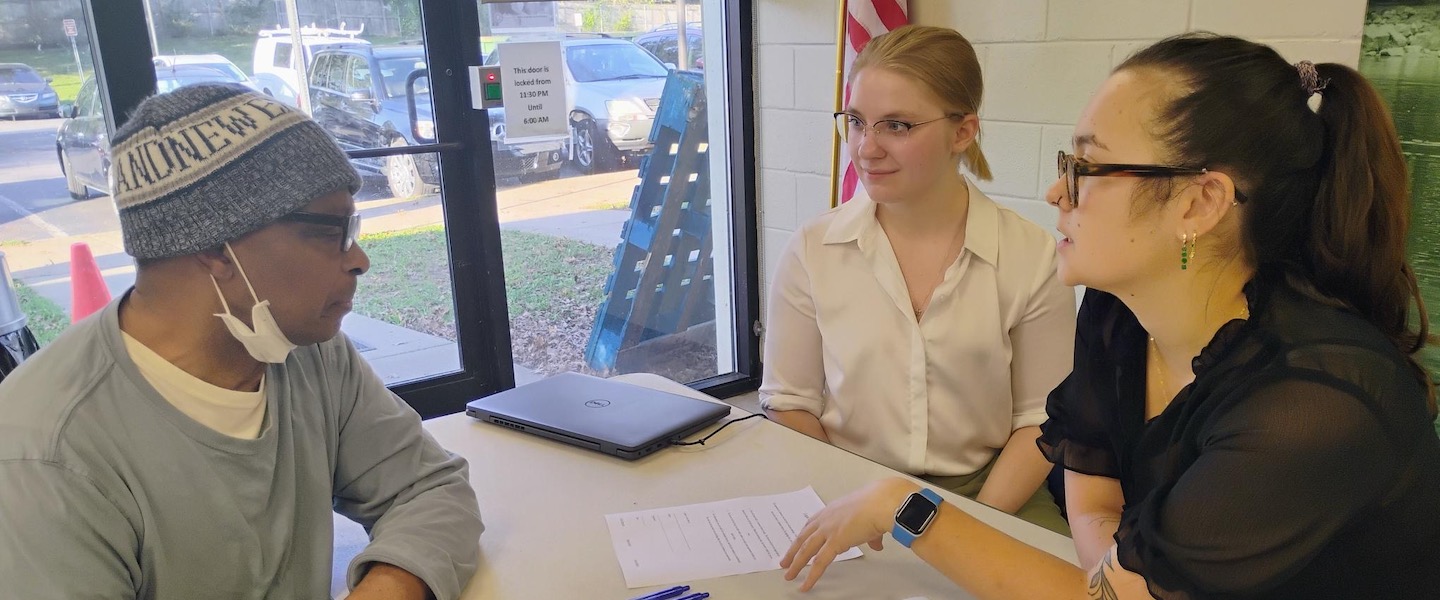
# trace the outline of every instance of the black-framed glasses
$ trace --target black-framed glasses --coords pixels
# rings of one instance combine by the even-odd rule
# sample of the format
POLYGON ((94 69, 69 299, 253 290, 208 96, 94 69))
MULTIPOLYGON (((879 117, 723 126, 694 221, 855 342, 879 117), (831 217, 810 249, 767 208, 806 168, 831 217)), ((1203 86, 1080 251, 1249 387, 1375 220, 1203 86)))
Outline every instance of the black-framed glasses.
POLYGON ((922 125, 944 120, 963 117, 963 114, 952 113, 933 119, 913 123, 899 120, 889 119, 877 121, 873 124, 868 124, 861 118, 853 114, 845 112, 835 112, 833 117, 842 142, 848 142, 851 136, 862 136, 867 131, 881 139, 894 140, 899 141, 907 138, 911 130, 922 125))
POLYGON ((1072 206, 1078 206, 1078 178, 1082 176, 1117 177, 1140 177, 1144 178, 1167 177, 1186 175, 1200 175, 1208 173, 1209 169, 1160 165, 1090 163, 1062 150, 1057 154, 1057 176, 1066 178, 1068 197, 1072 206))
POLYGON ((347 216, 301 211, 295 211, 282 216, 278 220, 283 221, 326 226, 340 227, 342 232, 341 247, 341 252, 347 252, 352 248, 358 237, 360 231, 361 217, 358 213, 351 214, 347 216))

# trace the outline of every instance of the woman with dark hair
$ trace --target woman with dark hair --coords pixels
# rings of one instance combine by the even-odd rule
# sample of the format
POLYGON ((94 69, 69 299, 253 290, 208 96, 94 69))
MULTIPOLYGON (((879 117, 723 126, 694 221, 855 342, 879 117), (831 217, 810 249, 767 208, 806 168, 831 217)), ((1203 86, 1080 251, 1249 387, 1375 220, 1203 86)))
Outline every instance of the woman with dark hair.
POLYGON ((782 562, 790 579, 815 557, 803 589, 811 588, 836 554, 864 541, 879 550, 882 534, 893 529, 918 555, 980 598, 1404 598, 1440 596, 1440 444, 1433 428, 1435 392, 1414 355, 1430 338, 1413 273, 1404 258, 1410 206, 1405 165, 1390 114, 1373 88, 1355 70, 1336 64, 1287 63, 1272 48, 1231 37, 1187 33, 1149 46, 1120 65, 1093 98, 1074 130, 1074 155, 1062 152, 1047 200, 1060 209, 1059 275, 1065 283, 1089 287, 1078 318, 1074 372, 1050 395, 1040 448, 1065 471, 1068 514, 1083 570, 1016 541, 945 503, 928 501, 908 479, 886 480, 831 504, 804 527, 782 562))

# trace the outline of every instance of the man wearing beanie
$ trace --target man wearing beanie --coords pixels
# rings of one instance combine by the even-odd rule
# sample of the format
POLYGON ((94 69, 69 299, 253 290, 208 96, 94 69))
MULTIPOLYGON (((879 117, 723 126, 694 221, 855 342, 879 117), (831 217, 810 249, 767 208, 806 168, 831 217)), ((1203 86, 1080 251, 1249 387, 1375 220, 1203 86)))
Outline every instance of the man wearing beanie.
POLYGON ((372 541, 349 566, 350 599, 456 598, 476 568, 481 522, 464 460, 447 453, 422 430, 418 415, 389 391, 339 329, 369 258, 355 242, 359 226, 353 199, 361 180, 333 141, 301 112, 235 85, 197 85, 147 99, 113 138, 112 183, 127 251, 139 264, 135 286, 103 310, 74 326, 0 383, 0 596, 17 598, 196 599, 327 598, 331 589, 332 509, 366 526, 372 541))

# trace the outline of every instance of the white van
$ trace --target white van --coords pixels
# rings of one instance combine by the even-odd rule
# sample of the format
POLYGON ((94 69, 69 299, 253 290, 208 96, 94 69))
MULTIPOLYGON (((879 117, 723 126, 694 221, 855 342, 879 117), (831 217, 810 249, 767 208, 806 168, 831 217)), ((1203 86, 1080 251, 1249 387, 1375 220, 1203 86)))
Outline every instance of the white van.
POLYGON ((317 51, 334 48, 370 45, 369 41, 357 38, 364 30, 363 23, 358 29, 346 30, 343 23, 341 28, 318 28, 313 25, 301 28, 301 37, 304 53, 296 53, 293 49, 293 38, 288 28, 278 28, 259 31, 253 57, 254 83, 260 91, 295 106, 297 91, 300 87, 300 60, 306 60, 308 65, 317 51))

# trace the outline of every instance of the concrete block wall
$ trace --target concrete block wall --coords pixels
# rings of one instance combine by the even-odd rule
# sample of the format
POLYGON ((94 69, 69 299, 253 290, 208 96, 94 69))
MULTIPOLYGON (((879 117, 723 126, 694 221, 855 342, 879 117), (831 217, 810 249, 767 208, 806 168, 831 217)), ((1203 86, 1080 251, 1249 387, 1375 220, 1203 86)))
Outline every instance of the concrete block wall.
MULTIPOLYGON (((1043 190, 1054 181, 1054 152, 1069 147, 1074 121, 1110 70, 1136 49, 1166 36, 1193 29, 1243 36, 1272 45, 1291 61, 1358 63, 1366 2, 1359 0, 909 0, 911 22, 956 28, 976 45, 986 87, 982 108, 982 144, 996 178, 979 186, 997 200, 1047 228, 1055 226, 1054 210, 1042 202, 1043 190)), ((764 295, 777 256, 799 225, 829 208, 830 156, 834 89, 837 0, 756 0, 757 165, 764 295)))

